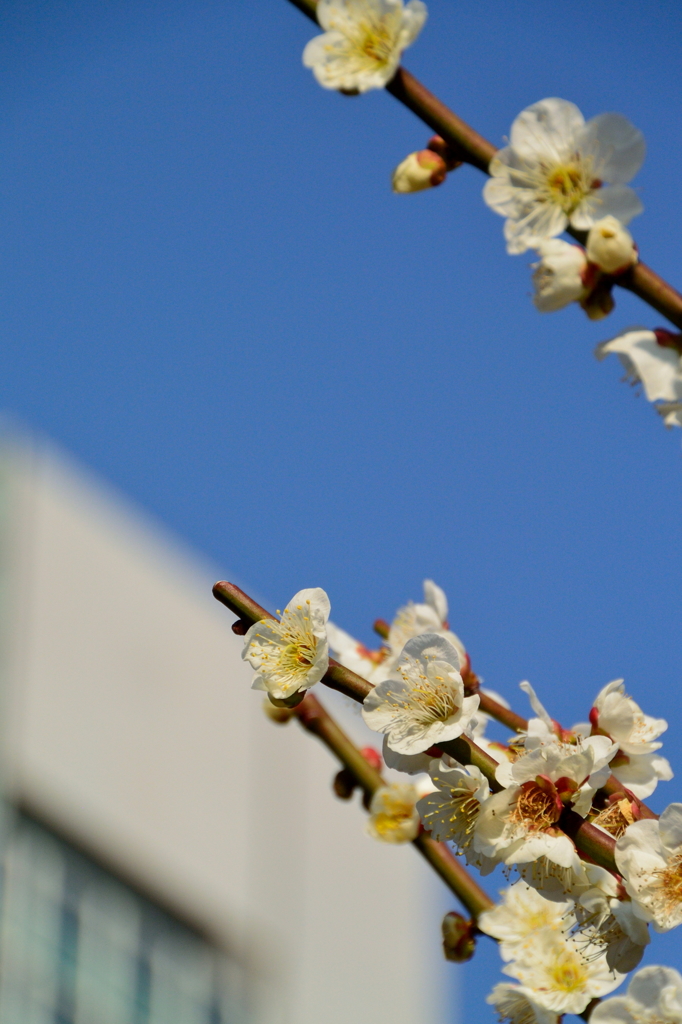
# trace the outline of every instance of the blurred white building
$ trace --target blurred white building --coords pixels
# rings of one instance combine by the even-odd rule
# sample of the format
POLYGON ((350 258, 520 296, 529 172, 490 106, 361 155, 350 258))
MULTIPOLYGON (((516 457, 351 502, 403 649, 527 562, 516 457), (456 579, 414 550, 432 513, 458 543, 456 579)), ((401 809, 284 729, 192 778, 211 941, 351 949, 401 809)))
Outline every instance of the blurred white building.
MULTIPOLYGON (((380 845, 365 837, 362 809, 334 798, 329 785, 337 766, 327 751, 294 723, 279 728, 265 718, 231 627, 232 616, 211 597, 211 584, 230 567, 210 568, 184 551, 158 524, 146 521, 106 487, 88 477, 44 444, 11 441, 0 449, 0 652, 3 772, 9 807, 4 833, 0 935, 0 1024, 394 1024, 443 1024, 444 968, 439 946, 439 886, 413 849, 380 845)), ((320 697, 340 713, 351 732, 362 732, 361 720, 335 695, 323 690, 320 697)))

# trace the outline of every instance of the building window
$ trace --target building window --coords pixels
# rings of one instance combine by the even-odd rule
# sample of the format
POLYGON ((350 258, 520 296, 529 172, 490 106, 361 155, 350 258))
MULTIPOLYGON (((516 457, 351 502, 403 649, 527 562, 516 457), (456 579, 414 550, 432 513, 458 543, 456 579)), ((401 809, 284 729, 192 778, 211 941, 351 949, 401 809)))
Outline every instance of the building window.
POLYGON ((240 1003, 241 973, 236 965, 212 944, 33 821, 19 815, 6 841, 0 867, 0 1024, 246 1024, 240 1003))

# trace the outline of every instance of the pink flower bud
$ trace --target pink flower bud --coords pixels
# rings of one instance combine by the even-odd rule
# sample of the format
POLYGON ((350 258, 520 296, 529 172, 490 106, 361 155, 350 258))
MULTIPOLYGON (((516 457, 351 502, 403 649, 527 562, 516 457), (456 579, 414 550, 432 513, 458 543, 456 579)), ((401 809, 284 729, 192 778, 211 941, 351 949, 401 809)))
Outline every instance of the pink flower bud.
POLYGON ((587 239, 586 250, 588 260, 604 272, 613 275, 620 275, 639 260, 636 246, 632 237, 625 227, 614 217, 609 215, 596 222, 589 231, 587 239))
POLYGON ((376 749, 370 746, 362 748, 361 753, 370 766, 377 771, 380 771, 383 765, 382 756, 376 749))
POLYGON ((445 180, 447 173, 447 167, 443 157, 429 149, 426 149, 409 155, 394 171, 392 181, 393 191, 397 193, 410 193, 424 190, 439 185, 445 180))

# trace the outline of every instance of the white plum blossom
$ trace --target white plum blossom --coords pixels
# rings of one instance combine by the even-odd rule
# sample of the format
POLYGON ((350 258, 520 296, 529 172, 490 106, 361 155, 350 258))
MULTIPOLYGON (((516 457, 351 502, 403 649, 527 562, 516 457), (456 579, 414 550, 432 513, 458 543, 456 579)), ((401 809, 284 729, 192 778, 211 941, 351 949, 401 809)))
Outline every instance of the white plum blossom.
POLYGON ((552 928, 535 930, 519 950, 518 955, 503 968, 504 973, 515 978, 531 993, 538 1004, 559 1014, 567 1013, 580 1014, 592 999, 608 994, 621 983, 624 975, 609 968, 603 950, 592 945, 579 935, 563 936, 559 930, 552 928))
POLYGON ((362 713, 366 724, 375 731, 386 734, 388 747, 401 754, 417 754, 429 749, 432 745, 457 738, 465 731, 479 704, 479 696, 465 697, 463 682, 459 672, 460 662, 458 651, 444 637, 426 633, 408 640, 395 671, 396 677, 378 684, 365 698, 362 713))
POLYGON ((572 302, 580 302, 587 294, 585 283, 585 276, 587 268, 587 258, 582 248, 557 238, 548 238, 538 243, 536 248, 540 258, 539 262, 532 264, 532 280, 535 291, 533 301, 539 312, 551 312, 560 310, 572 302))
POLYGON ((350 93, 363 93, 372 89, 382 88, 395 76, 403 51, 415 41, 426 20, 427 9, 422 0, 410 0, 405 6, 402 0, 319 0, 316 10, 318 22, 325 31, 307 44, 303 54, 303 65, 312 69, 316 79, 323 87, 350 93))
POLYGON ((245 635, 242 656, 256 671, 252 684, 253 689, 266 690, 272 698, 283 700, 311 687, 320 680, 327 670, 329 661, 326 625, 330 612, 329 598, 322 588, 300 590, 291 600, 279 619, 263 619, 253 624, 245 635))
POLYGON ((585 879, 573 887, 571 895, 575 902, 575 913, 581 933, 594 945, 604 947, 608 966, 622 973, 627 973, 639 964, 646 946, 650 940, 647 924, 635 914, 633 902, 626 898, 618 879, 609 871, 597 865, 584 864, 585 879))
POLYGON ((500 954, 504 962, 517 958, 525 945, 531 940, 535 932, 542 928, 552 929, 566 936, 577 923, 574 911, 575 905, 573 900, 557 901, 547 899, 521 879, 501 893, 502 901, 493 908, 480 914, 477 923, 480 930, 498 940, 500 954))
POLYGON ((623 116, 606 112, 586 123, 580 111, 573 103, 557 98, 547 98, 523 110, 512 124, 509 145, 497 152, 489 165, 491 177, 484 187, 484 199, 491 208, 506 218, 505 231, 508 253, 520 253, 537 246, 544 239, 559 236, 570 224, 574 229, 587 230, 598 220, 611 213, 626 225, 643 208, 635 192, 625 184, 637 173, 644 159, 645 145, 642 134, 623 116))
POLYGON ((632 900, 635 914, 645 921, 651 921, 656 931, 666 932, 682 923, 682 803, 673 803, 667 807, 658 820, 644 819, 634 822, 616 842, 615 856, 617 867, 623 878, 625 887, 632 900))
POLYGON ((641 327, 633 327, 613 338, 598 345, 595 351, 597 358, 601 360, 611 353, 617 354, 626 372, 626 376, 634 383, 641 383, 646 397, 651 402, 662 402, 656 409, 662 415, 667 426, 680 425, 679 409, 682 403, 682 357, 678 348, 681 338, 663 330, 652 331, 641 327))
POLYGON ((391 668, 397 661, 407 641, 424 633, 436 634, 445 637, 458 652, 460 659, 460 666, 464 666, 466 659, 466 651, 462 642, 449 628, 447 621, 448 613, 448 602, 444 591, 431 580, 426 579, 423 583, 424 599, 422 603, 409 602, 398 610, 390 627, 387 643, 390 651, 388 664, 391 668))
POLYGON ((590 229, 586 244, 586 251, 587 259, 605 273, 613 275, 621 273, 638 262, 638 255, 637 248, 631 235, 618 219, 609 215, 597 221, 590 229))
MULTIPOLYGON (((387 768, 396 770, 411 775, 418 775, 429 772, 435 762, 431 754, 425 752, 416 754, 401 754, 391 749, 388 745, 386 736, 384 736, 382 752, 382 756, 387 768)), ((486 752, 498 763, 505 760, 511 753, 508 747, 495 741, 488 740, 484 734, 487 724, 490 719, 486 713, 482 712, 480 707, 472 717, 463 735, 473 739, 477 746, 486 752)), ((446 754, 442 758, 444 764, 450 767, 463 768, 446 754)), ((492 696, 505 707, 509 705, 494 692, 482 688, 481 691, 492 696)))
POLYGON ((521 986, 500 981, 494 988, 486 1000, 495 1010, 498 1016, 498 1021, 510 1024, 558 1024, 559 1019, 557 1014, 538 1005, 534 999, 531 991, 521 986))
POLYGON ((595 1006, 590 1016, 591 1024, 682 1024, 682 977, 677 970, 659 965, 652 965, 643 968, 632 977, 625 995, 612 997, 595 1006))
POLYGON ((558 743, 544 745, 529 751, 512 764, 502 762, 497 768, 496 777, 506 788, 490 797, 483 807, 475 825, 474 848, 487 856, 501 860, 508 866, 533 863, 542 858, 563 870, 567 881, 580 874, 582 867, 574 843, 557 826, 564 806, 572 806, 583 815, 591 804, 592 795, 603 781, 604 765, 616 748, 606 737, 593 737, 580 746, 558 743))
POLYGON ((524 781, 528 770, 535 771, 536 761, 527 760, 528 755, 545 747, 545 753, 537 756, 551 759, 553 764, 556 759, 570 758, 571 770, 578 772, 583 768, 590 767, 588 773, 579 785, 570 802, 577 812, 584 815, 589 811, 593 793, 604 784, 610 775, 609 763, 616 753, 617 745, 607 736, 589 736, 590 726, 584 725, 584 736, 577 726, 568 733, 561 733, 560 727, 552 720, 529 682, 525 681, 518 685, 528 696, 537 717, 529 718, 526 732, 518 735, 514 741, 514 749, 520 756, 511 763, 503 758, 496 773, 497 781, 505 786, 524 781), (585 754, 588 761, 574 760, 576 754, 585 754))
POLYGON ((471 765, 462 767, 448 758, 431 761, 430 776, 436 789, 420 799, 417 806, 424 829, 431 832, 432 838, 438 841, 453 841, 465 856, 468 863, 476 865, 484 875, 495 869, 495 863, 472 849, 474 827, 481 807, 491 794, 488 782, 479 769, 471 765))
POLYGON ((388 653, 388 649, 370 650, 345 631, 330 621, 327 625, 327 638, 330 647, 340 664, 354 672, 373 684, 386 678, 385 663, 388 653))
POLYGON ((369 835, 376 839, 387 843, 396 844, 410 842, 418 835, 420 822, 416 806, 418 790, 410 783, 396 782, 380 788, 373 794, 370 804, 367 831, 369 835))
POLYGON ((596 699, 590 715, 593 730, 606 734, 619 746, 619 752, 611 763, 611 770, 615 777, 640 800, 648 797, 655 789, 659 780, 670 780, 673 774, 668 761, 655 752, 663 745, 657 739, 667 728, 667 722, 644 714, 637 703, 625 693, 623 680, 614 680, 602 689, 596 699))
POLYGON ((376 684, 390 677, 408 640, 424 633, 438 634, 445 637, 458 651, 462 666, 466 661, 466 651, 460 639, 450 630, 447 623, 448 605, 444 591, 429 579, 423 581, 424 599, 422 603, 409 602, 397 611, 384 644, 379 650, 370 650, 343 630, 331 623, 327 626, 330 647, 341 664, 360 675, 372 684, 376 684))
POLYGON ((625 693, 624 680, 616 679, 604 686, 595 699, 591 716, 592 725, 610 736, 623 752, 631 754, 650 753, 660 748, 662 744, 657 742, 658 738, 668 727, 667 722, 644 714, 639 706, 630 696, 625 693))

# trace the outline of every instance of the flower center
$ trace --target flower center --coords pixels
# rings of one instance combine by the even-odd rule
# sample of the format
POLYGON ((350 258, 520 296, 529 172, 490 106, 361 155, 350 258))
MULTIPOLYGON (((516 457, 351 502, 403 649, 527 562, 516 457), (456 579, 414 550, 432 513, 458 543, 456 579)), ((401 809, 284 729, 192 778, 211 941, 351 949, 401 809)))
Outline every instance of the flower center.
POLYGON ((517 866, 520 876, 526 880, 532 879, 532 883, 541 888, 545 886, 549 880, 557 881, 565 893, 570 893, 573 882, 573 869, 560 866, 543 856, 528 864, 522 864, 517 866))
POLYGON ((663 905, 664 913, 669 914, 676 910, 682 903, 682 853, 678 853, 670 859, 666 868, 655 871, 656 878, 653 886, 657 891, 659 898, 663 905))
POLYGON ((549 828, 559 819, 561 812, 560 802, 552 791, 541 787, 532 779, 522 784, 519 790, 516 804, 510 815, 510 821, 521 824, 530 832, 540 831, 549 828))
POLYGON ((299 641, 288 644, 284 649, 282 653, 282 662, 283 666, 290 666, 294 671, 300 667, 308 668, 312 665, 314 657, 314 650, 308 642, 304 641, 299 641))
POLYGON ((381 25, 375 25, 364 23, 361 26, 362 35, 358 47, 365 56, 381 65, 387 64, 391 57, 393 49, 393 40, 390 33, 381 25))
POLYGON ((393 707, 408 714, 413 721, 422 726, 426 727, 437 721, 447 721, 460 710, 456 692, 446 679, 440 676, 427 677, 423 672, 419 671, 416 678, 413 666, 399 667, 398 671, 411 689, 405 694, 390 692, 387 696, 393 707))
POLYGON ((647 722, 645 717, 641 711, 635 714, 635 718, 634 725, 629 738, 630 742, 646 742, 650 741, 654 738, 653 734, 654 730, 650 723, 647 722))
POLYGON ((451 790, 449 807, 439 807, 426 813, 423 820, 425 827, 429 828, 427 822, 430 817, 437 816, 439 820, 449 820, 451 837, 461 849, 467 848, 472 841, 474 828, 480 811, 480 804, 477 798, 468 790, 451 790))
POLYGON ((413 807, 409 804, 396 801, 392 805, 390 811, 377 813, 373 818, 373 823, 376 830, 379 834, 383 836, 394 833, 402 828, 404 824, 412 819, 413 813, 413 807))
POLYGON ((615 801, 598 813, 591 823, 600 826, 616 838, 621 838, 628 826, 636 820, 630 800, 625 799, 615 801))
POLYGON ((547 200, 558 206, 568 215, 572 214, 587 195, 600 184, 593 179, 591 171, 591 158, 570 163, 555 165, 546 169, 545 186, 547 200))
POLYGON ((586 980, 586 971, 583 963, 577 954, 570 951, 562 951, 550 969, 550 975, 555 986, 563 992, 570 993, 583 987, 586 980))

